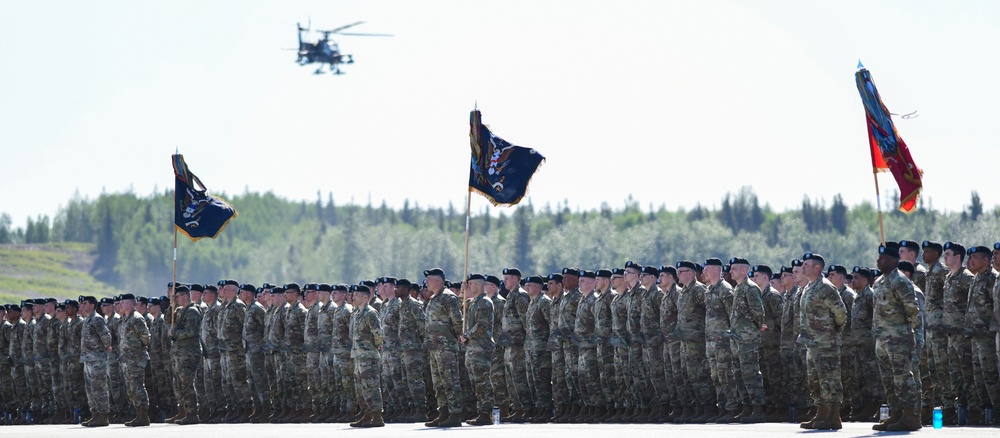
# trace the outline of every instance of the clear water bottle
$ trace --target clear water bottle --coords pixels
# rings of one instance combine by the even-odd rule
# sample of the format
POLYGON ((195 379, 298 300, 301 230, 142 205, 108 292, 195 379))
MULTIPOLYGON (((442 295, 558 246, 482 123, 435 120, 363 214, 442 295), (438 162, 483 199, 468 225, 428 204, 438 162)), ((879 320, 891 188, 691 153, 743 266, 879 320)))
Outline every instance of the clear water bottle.
POLYGON ((74 423, 76 424, 80 424, 81 422, 80 409, 76 408, 78 409, 74 409, 73 413, 74 417, 74 423))
POLYGON ((492 411, 492 420, 494 425, 499 425, 500 423, 500 410, 498 407, 494 407, 492 411))
POLYGON ((933 429, 941 429, 943 426, 943 412, 942 407, 938 406, 933 409, 933 429))
POLYGON ((888 419, 890 415, 889 408, 887 404, 882 404, 880 410, 880 421, 884 421, 888 419))

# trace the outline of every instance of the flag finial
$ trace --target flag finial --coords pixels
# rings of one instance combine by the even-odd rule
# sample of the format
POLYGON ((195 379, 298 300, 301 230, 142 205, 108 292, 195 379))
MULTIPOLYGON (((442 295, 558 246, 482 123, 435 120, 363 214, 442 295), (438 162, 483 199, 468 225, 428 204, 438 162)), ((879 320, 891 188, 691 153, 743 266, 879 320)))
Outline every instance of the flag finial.
POLYGON ((859 60, 857 65, 857 69, 859 70, 864 69, 864 67, 860 59, 859 60))

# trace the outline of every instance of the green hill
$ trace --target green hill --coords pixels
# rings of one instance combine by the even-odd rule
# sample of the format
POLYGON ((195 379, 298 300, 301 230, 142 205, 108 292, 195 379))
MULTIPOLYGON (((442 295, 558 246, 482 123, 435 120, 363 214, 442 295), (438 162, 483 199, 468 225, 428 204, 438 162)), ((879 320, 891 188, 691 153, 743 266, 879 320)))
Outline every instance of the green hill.
POLYGON ((114 288, 93 278, 90 274, 96 256, 94 244, 82 243, 51 243, 53 244, 0 245, 0 303, 17 302, 24 298, 45 297, 54 297, 58 299, 75 298, 82 294, 101 296, 108 296, 119 293, 114 288))

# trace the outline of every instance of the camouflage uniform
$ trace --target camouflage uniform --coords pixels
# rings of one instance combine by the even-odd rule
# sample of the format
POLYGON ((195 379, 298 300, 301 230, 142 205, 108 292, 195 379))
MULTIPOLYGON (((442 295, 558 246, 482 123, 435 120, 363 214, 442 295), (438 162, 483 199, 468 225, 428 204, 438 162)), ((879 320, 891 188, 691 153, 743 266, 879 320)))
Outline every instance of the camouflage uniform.
MULTIPOLYGON (((285 381, 281 372, 284 363, 283 356, 284 332, 283 311, 285 303, 269 306, 265 315, 264 340, 264 357, 267 374, 268 390, 273 410, 288 408, 286 401, 285 381)), ((280 295, 272 295, 272 300, 279 300, 280 295)))
POLYGON ((964 267, 961 271, 950 273, 946 278, 943 299, 943 316, 941 325, 943 330, 948 334, 948 368, 958 404, 967 408, 978 404, 978 395, 975 390, 974 376, 972 362, 971 340, 963 335, 968 305, 969 290, 975 277, 964 267))
POLYGON ((709 406, 715 403, 714 392, 707 356, 706 337, 707 289, 705 285, 697 281, 692 281, 681 290, 678 296, 677 303, 678 313, 676 326, 671 337, 682 341, 681 352, 682 365, 684 368, 690 397, 687 406, 709 406))
POLYGON ((23 342, 27 325, 21 318, 13 323, 10 329, 10 337, 8 353, 10 366, 11 378, 11 392, 13 396, 10 400, 17 403, 13 408, 21 411, 27 410, 30 403, 30 394, 26 374, 25 365, 25 361, 23 353, 23 342))
POLYGON ((637 282, 632 288, 627 308, 627 332, 629 336, 628 363, 628 376, 629 388, 633 402, 637 408, 645 410, 651 408, 652 396, 649 375, 650 370, 645 367, 643 361, 644 354, 643 347, 642 312, 643 304, 647 295, 647 289, 637 282))
POLYGON ((913 284, 896 270, 883 274, 876 283, 874 289, 873 331, 876 341, 876 352, 884 391, 891 407, 916 410, 919 406, 920 398, 920 389, 914 376, 912 360, 916 353, 917 337, 921 336, 917 330, 920 324, 920 310, 913 284))
POLYGON ((12 376, 14 363, 10 355, 12 330, 14 326, 4 318, 0 323, 0 410, 11 412, 16 410, 15 395, 12 376))
POLYGON ((494 308, 494 313, 493 334, 496 346, 492 353, 490 369, 490 381, 492 385, 497 406, 502 408, 511 406, 511 402, 510 395, 508 391, 504 358, 506 348, 498 341, 503 332, 502 325, 504 308, 506 304, 507 300, 498 293, 491 298, 494 308))
POLYGON ((43 313, 36 322, 33 343, 33 364, 37 378, 39 409, 47 415, 54 411, 53 372, 58 346, 58 339, 55 335, 58 321, 50 315, 43 313))
POLYGON ((459 369, 458 356, 459 347, 458 336, 462 331, 462 318, 459 299, 456 295, 448 290, 442 290, 429 299, 425 314, 426 347, 430 352, 432 380, 440 413, 459 414, 463 413, 461 383, 455 376, 459 369))
POLYGON ((553 410, 552 376, 552 355, 548 348, 551 327, 550 322, 551 316, 552 300, 543 294, 531 300, 524 317, 525 331, 524 347, 527 359, 526 367, 528 378, 528 385, 532 394, 532 405, 546 415, 553 410))
POLYGON ((254 300, 247 306, 242 331, 242 339, 245 345, 245 364, 248 374, 250 391, 255 405, 255 413, 260 414, 269 412, 271 405, 271 396, 269 392, 269 378, 265 362, 265 330, 266 310, 258 301, 254 300))
POLYGON ((672 387, 668 385, 666 368, 668 368, 663 360, 663 354, 664 346, 660 323, 660 311, 664 294, 662 290, 654 284, 646 293, 641 304, 640 326, 642 335, 643 353, 643 368, 647 370, 646 397, 651 400, 652 405, 659 406, 667 406, 674 397, 672 387))
POLYGON ((288 308, 284 323, 285 345, 287 349, 288 359, 285 364, 286 368, 282 370, 283 375, 289 380, 286 388, 289 398, 289 407, 299 412, 305 412, 309 405, 308 384, 306 372, 306 353, 304 349, 304 336, 307 311, 300 302, 288 308))
POLYGON ((36 410, 40 408, 38 378, 35 367, 34 345, 34 341, 37 324, 35 318, 31 316, 32 310, 28 309, 29 318, 26 322, 20 339, 21 357, 21 362, 23 369, 24 380, 26 383, 25 392, 26 397, 21 398, 25 403, 25 409, 30 410, 36 410))
POLYGON ((628 305, 631 300, 632 292, 629 288, 622 293, 616 294, 613 298, 611 303, 612 323, 612 337, 609 343, 614 349, 614 392, 613 399, 618 401, 616 407, 628 409, 636 407, 630 391, 629 364, 629 349, 630 337, 628 331, 628 305))
POLYGON ((581 396, 583 404, 588 407, 605 407, 605 401, 601 386, 600 373, 602 368, 597 350, 597 344, 595 339, 596 319, 596 308, 597 296, 596 292, 590 292, 580 302, 578 307, 574 326, 573 337, 579 350, 578 378, 580 382, 581 396))
POLYGON ((170 407, 175 406, 176 402, 173 398, 173 394, 171 378, 172 374, 169 370, 171 370, 169 328, 162 314, 160 316, 153 318, 150 327, 150 343, 149 347, 150 367, 153 371, 151 386, 155 386, 158 398, 155 402, 162 409, 170 410, 170 407))
POLYGON ((682 342, 673 336, 678 320, 678 299, 680 295, 680 290, 676 284, 664 291, 660 306, 660 330, 664 340, 662 359, 664 366, 664 372, 671 396, 669 403, 675 409, 684 406, 691 398, 691 390, 682 363, 681 354, 682 342))
POLYGON ((170 332, 172 341, 171 356, 173 364, 175 379, 174 394, 180 405, 188 415, 195 415, 198 411, 198 403, 199 395, 195 387, 195 379, 197 370, 203 367, 202 354, 202 347, 200 341, 200 328, 202 324, 202 313, 198 305, 191 303, 184 307, 175 309, 176 313, 173 319, 173 327, 170 332))
POLYGON ((109 391, 111 403, 113 411, 123 411, 128 409, 128 402, 125 385, 123 381, 123 374, 117 359, 120 355, 119 347, 120 343, 118 327, 120 326, 121 318, 116 312, 106 317, 108 327, 111 332, 112 340, 112 351, 109 355, 108 367, 109 373, 109 391))
POLYGON ((939 261, 928 268, 924 285, 917 284, 926 294, 926 306, 925 315, 927 332, 925 350, 928 357, 930 374, 934 389, 934 400, 938 403, 946 404, 949 408, 954 407, 952 402, 957 396, 948 371, 948 336, 943 326, 944 286, 949 270, 939 261))
POLYGON ((565 293, 550 299, 549 339, 547 347, 551 354, 552 386, 552 396, 554 404, 558 408, 566 408, 571 396, 567 383, 565 369, 566 367, 565 356, 563 348, 563 334, 560 325, 561 306, 563 297, 565 293))
POLYGON ((422 303, 413 297, 407 297, 401 301, 399 312, 398 337, 398 345, 401 357, 403 378, 399 383, 403 386, 402 397, 405 406, 412 409, 425 407, 426 384, 423 376, 424 362, 425 315, 422 303))
POLYGON ((144 381, 145 375, 145 368, 149 358, 147 350, 150 340, 150 334, 146 320, 140 313, 134 311, 122 319, 118 327, 119 337, 120 364, 129 400, 136 409, 148 409, 149 400, 144 381))
POLYGON ((216 299, 204 312, 201 325, 200 338, 203 354, 203 366, 202 370, 204 394, 199 393, 200 400, 202 407, 210 413, 217 412, 225 407, 225 399, 222 387, 222 375, 220 362, 221 356, 218 345, 218 322, 221 305, 216 299))
POLYGON ((530 410, 535 408, 526 367, 529 363, 525 351, 526 325, 525 318, 531 299, 523 289, 519 288, 508 293, 507 302, 503 309, 502 316, 502 334, 499 341, 504 347, 504 356, 505 372, 508 390, 515 409, 522 410, 530 410))
POLYGON ((317 347, 319 351, 319 361, 320 377, 314 392, 313 398, 319 408, 323 410, 328 410, 336 406, 336 411, 340 407, 335 404, 333 392, 336 380, 336 374, 334 370, 334 362, 331 350, 333 339, 333 328, 332 320, 337 308, 336 303, 331 300, 322 306, 317 320, 318 336, 317 347))
POLYGON ((595 327, 594 332, 594 342, 596 346, 598 359, 600 386, 602 393, 600 398, 604 401, 607 409, 614 409, 617 392, 617 385, 615 369, 615 347, 610 344, 613 334, 613 326, 612 303, 618 295, 610 288, 605 291, 594 292, 597 297, 594 306, 595 327))
POLYGON ((805 286, 800 299, 800 333, 797 342, 807 347, 807 370, 810 386, 809 390, 814 403, 818 405, 839 405, 843 399, 840 371, 842 331, 847 321, 847 312, 842 299, 834 286, 826 279, 821 277, 805 286))
POLYGON ((784 408, 788 406, 788 400, 782 383, 785 379, 786 373, 783 367, 780 352, 780 341, 783 328, 782 321, 784 302, 783 297, 768 284, 761 294, 764 311, 764 322, 768 328, 761 334, 760 351, 760 364, 765 392, 765 404, 773 407, 784 408))
POLYGON ((108 351, 112 341, 110 332, 103 317, 95 311, 85 320, 81 329, 81 350, 80 361, 84 366, 84 373, 86 393, 89 406, 92 413, 106 414, 110 412, 110 405, 107 368, 108 360, 108 351))
POLYGON ((247 311, 247 305, 237 298, 222 305, 218 321, 218 343, 220 354, 220 367, 223 388, 228 392, 226 396, 231 410, 240 409, 249 410, 253 404, 248 380, 247 361, 246 352, 243 341, 243 334, 247 311))
MULTIPOLYGON (((860 396, 853 364, 856 351, 852 343, 842 343, 841 350, 841 379, 843 390, 843 405, 847 407, 851 406, 855 398, 860 396)), ((857 293, 845 285, 839 289, 839 293, 847 311, 847 321, 843 330, 845 334, 850 333, 852 317, 851 313, 857 293)))
POLYGON ((382 411, 383 405, 382 394, 379 375, 381 368, 379 351, 383 344, 382 330, 377 313, 369 304, 351 313, 351 356, 354 366, 353 374, 359 393, 363 398, 367 409, 377 413, 382 411))
POLYGON ((579 348, 572 341, 572 336, 580 303, 583 296, 578 287, 563 294, 559 309, 559 322, 561 349, 565 363, 563 371, 567 392, 569 396, 568 401, 569 406, 582 406, 581 385, 579 375, 579 348))
POLYGON ((997 350, 994 333, 990 331, 996 304, 992 292, 996 283, 998 272, 991 266, 975 276, 969 291, 968 308, 965 321, 965 335, 971 338, 974 378, 976 388, 983 405, 1000 406, 1000 382, 998 382, 997 350))
POLYGON ((706 346, 706 353, 712 379, 715 389, 717 405, 721 409, 731 411, 736 410, 741 403, 738 391, 736 378, 733 371, 733 365, 734 361, 730 339, 724 333, 730 329, 730 319, 733 303, 733 287, 727 282, 721 279, 718 283, 708 286, 705 296, 706 308, 705 324, 706 346))
POLYGON ((379 317, 383 333, 383 347, 381 352, 382 358, 381 367, 383 400, 389 410, 395 411, 403 409, 402 392, 403 375, 401 370, 402 360, 398 345, 401 298, 394 297, 383 304, 379 317))
POLYGON ((797 286, 785 292, 784 306, 782 310, 782 330, 780 336, 780 350, 784 369, 788 372, 784 380, 784 392, 789 404, 803 409, 811 403, 807 399, 808 394, 805 375, 806 367, 803 354, 804 346, 796 342, 800 332, 800 311, 802 288, 797 286))
POLYGON ((755 406, 761 406, 765 404, 765 396, 763 378, 760 368, 760 347, 762 335, 761 329, 765 322, 765 311, 761 291, 758 285, 749 279, 743 279, 743 282, 735 287, 733 293, 733 304, 730 322, 730 329, 736 339, 733 343, 736 347, 735 355, 742 373, 743 380, 737 383, 746 389, 749 399, 749 404, 755 406))
POLYGON ((857 293, 851 313, 851 327, 849 333, 845 331, 843 343, 848 344, 855 350, 854 367, 857 373, 860 399, 854 399, 854 405, 858 407, 874 404, 879 404, 882 399, 882 385, 876 352, 875 340, 873 332, 874 306, 874 293, 870 286, 857 293))
POLYGON ((493 302, 484 292, 475 298, 467 314, 468 319, 464 336, 467 341, 465 342, 466 352, 464 359, 471 379, 471 385, 477 401, 476 407, 479 413, 490 412, 495 404, 494 390, 490 380, 490 369, 495 343, 493 337, 494 311, 493 302))
POLYGON ((305 400, 311 411, 315 413, 322 410, 319 387, 321 378, 319 341, 319 316, 322 310, 322 303, 317 300, 314 304, 308 307, 305 321, 303 337, 303 350, 306 358, 305 365, 306 382, 303 388, 306 392, 305 396, 305 400))
POLYGON ((337 307, 331 319, 331 323, 333 327, 332 342, 330 350, 333 358, 333 365, 336 376, 333 392, 335 401, 342 412, 353 413, 357 411, 358 405, 354 380, 354 362, 351 356, 352 342, 351 321, 354 310, 353 306, 346 301, 341 305, 337 307))

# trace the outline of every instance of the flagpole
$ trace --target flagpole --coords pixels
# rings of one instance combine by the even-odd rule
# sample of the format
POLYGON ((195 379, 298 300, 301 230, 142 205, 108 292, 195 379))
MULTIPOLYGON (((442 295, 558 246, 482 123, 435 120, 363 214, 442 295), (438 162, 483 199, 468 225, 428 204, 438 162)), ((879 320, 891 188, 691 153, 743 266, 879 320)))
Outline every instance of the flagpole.
POLYGON ((877 203, 878 213, 878 217, 880 233, 881 243, 883 246, 885 243, 885 239, 881 203, 879 185, 877 177, 878 173, 876 168, 873 174, 875 185, 877 203))
POLYGON ((467 312, 467 299, 466 295, 468 290, 467 279, 468 279, 469 261, 470 220, 471 216, 471 197, 472 191, 470 187, 467 194, 467 213, 465 223, 465 252, 464 271, 462 283, 462 301, 463 305, 462 309, 463 319, 463 334, 466 330, 467 312))
MULTIPOLYGON (((173 287, 171 287, 171 295, 170 299, 171 303, 171 327, 173 326, 176 313, 176 301, 174 298, 174 291, 176 287, 177 279, 176 272, 177 274, 177 241, 178 232, 176 226, 174 226, 173 251, 173 268, 172 281, 173 287)), ((176 201, 176 189, 175 191, 175 203, 176 201)))

